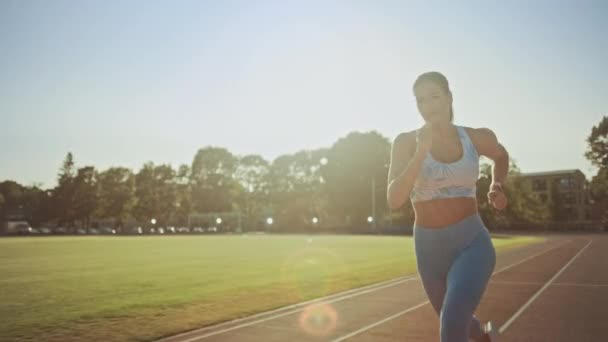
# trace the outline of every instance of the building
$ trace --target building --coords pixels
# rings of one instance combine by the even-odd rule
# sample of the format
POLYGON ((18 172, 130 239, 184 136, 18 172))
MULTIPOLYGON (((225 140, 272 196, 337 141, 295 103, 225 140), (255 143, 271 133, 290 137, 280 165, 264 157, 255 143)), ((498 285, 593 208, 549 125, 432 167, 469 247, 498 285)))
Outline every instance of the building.
POLYGON ((560 170, 543 172, 527 173, 522 174, 525 180, 524 184, 537 198, 546 203, 549 202, 550 206, 553 210, 554 220, 559 221, 576 222, 580 222, 589 220, 591 215, 590 198, 588 186, 585 175, 578 169, 560 170))
POLYGON ((26 220, 27 220, 23 206, 20 206, 16 208, 5 208, 2 213, 0 210, 0 235, 5 234, 14 233, 11 227, 14 227, 14 223, 27 223, 26 220))

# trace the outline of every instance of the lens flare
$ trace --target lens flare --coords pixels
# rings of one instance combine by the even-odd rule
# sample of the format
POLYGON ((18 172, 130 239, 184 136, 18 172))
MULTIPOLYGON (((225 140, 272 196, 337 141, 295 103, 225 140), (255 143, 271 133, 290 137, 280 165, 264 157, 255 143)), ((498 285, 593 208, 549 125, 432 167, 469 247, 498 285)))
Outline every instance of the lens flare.
POLYGON ((299 325, 302 330, 308 334, 317 337, 323 337, 328 335, 335 330, 338 320, 338 315, 335 309, 328 304, 314 304, 303 310, 299 318, 299 325))

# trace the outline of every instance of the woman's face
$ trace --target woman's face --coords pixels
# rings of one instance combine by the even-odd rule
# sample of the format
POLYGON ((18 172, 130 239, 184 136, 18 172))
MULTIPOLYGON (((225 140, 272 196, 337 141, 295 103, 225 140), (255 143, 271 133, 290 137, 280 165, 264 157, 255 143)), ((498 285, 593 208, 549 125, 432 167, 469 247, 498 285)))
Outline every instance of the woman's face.
POLYGON ((441 87, 440 85, 432 81, 423 81, 417 85, 414 89, 418 110, 426 122, 431 124, 444 123, 448 123, 451 121, 450 116, 450 110, 452 102, 451 94, 446 93, 441 87))

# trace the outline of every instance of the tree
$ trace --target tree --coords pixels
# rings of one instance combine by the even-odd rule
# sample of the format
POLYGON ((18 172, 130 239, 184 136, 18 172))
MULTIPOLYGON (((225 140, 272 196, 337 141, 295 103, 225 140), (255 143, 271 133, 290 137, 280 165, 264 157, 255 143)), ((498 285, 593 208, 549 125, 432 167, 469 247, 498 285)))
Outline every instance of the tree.
POLYGON ((151 162, 147 162, 135 176, 135 195, 137 199, 137 203, 133 211, 135 217, 141 222, 149 222, 152 218, 156 219, 159 225, 164 225, 168 223, 170 217, 174 215, 177 203, 175 180, 176 172, 168 165, 162 165, 156 166, 151 162))
POLYGON ((194 211, 205 213, 206 212, 215 212, 232 211, 238 192, 238 183, 233 179, 237 164, 237 158, 225 148, 211 147, 207 147, 198 150, 193 160, 191 168, 190 181, 192 192, 192 207, 194 211))
POLYGON ((600 168, 608 168, 608 116, 604 116, 600 123, 592 128, 591 133, 587 139, 588 144, 588 149, 585 154, 585 157, 592 162, 592 164, 600 168))
POLYGON ((46 191, 41 189, 36 185, 24 187, 23 196, 19 206, 23 208, 23 212, 27 221, 34 226, 38 226, 50 220, 51 216, 48 210, 49 203, 49 199, 46 191))
POLYGON ((151 161, 145 164, 135 176, 135 190, 136 204, 133 210, 133 213, 136 219, 141 223, 146 223, 156 216, 159 207, 156 195, 154 173, 154 165, 151 161))
POLYGON ((587 141, 589 145, 585 156, 591 163, 599 168, 597 173, 592 179, 590 186, 591 197, 593 201, 592 208, 592 218, 598 220, 602 221, 604 226, 608 228, 608 116, 604 116, 598 125, 593 127, 587 141))
POLYGON ((96 210, 99 201, 98 180, 97 174, 93 166, 87 166, 78 169, 77 174, 74 178, 72 186, 73 186, 73 193, 75 218, 79 220, 84 227, 88 230, 90 225, 91 218, 96 210))
POLYGON ((165 164, 154 167, 156 197, 158 202, 158 210, 157 217, 160 224, 165 225, 169 223, 169 219, 175 215, 177 204, 177 189, 175 181, 176 175, 176 171, 172 169, 171 165, 165 164))
MULTIPOLYGON (((33 215, 34 216, 33 221, 41 224, 44 223, 49 223, 57 219, 56 215, 55 204, 53 198, 53 190, 49 190, 37 189, 36 194, 38 198, 38 204, 37 209, 33 215)), ((31 224, 36 224, 35 222, 31 224)))
POLYGON ((98 212, 100 217, 114 219, 117 228, 122 232, 123 224, 131 212, 135 202, 135 178, 131 170, 123 167, 114 167, 106 170, 98 175, 99 189, 99 201, 98 212))
POLYGON ((319 229, 319 227, 327 228, 333 224, 327 213, 327 196, 323 174, 325 170, 325 161, 329 162, 327 156, 330 151, 326 149, 300 151, 291 155, 283 155, 275 159, 271 164, 266 183, 268 187, 270 206, 277 220, 277 226, 284 231, 297 231, 319 229), (317 223, 312 222, 314 216, 318 219, 317 223))
POLYGON ((591 213, 592 219, 602 222, 604 227, 608 227, 608 168, 600 168, 597 173, 592 179, 590 183, 590 195, 592 200, 591 213))
POLYGON ((53 192, 54 196, 53 200, 57 209, 56 216, 62 224, 67 224, 72 228, 76 214, 75 210, 74 191, 75 165, 72 153, 68 152, 58 175, 58 184, 53 192))
POLYGON ((293 169, 294 158, 293 155, 281 155, 274 160, 270 166, 268 177, 270 206, 271 206, 275 222, 273 230, 290 231, 300 230, 305 224, 307 215, 306 210, 306 205, 297 200, 297 195, 295 192, 294 178, 291 173, 293 169))
POLYGON ((58 176, 58 180, 60 184, 74 178, 76 174, 74 158, 72 153, 68 152, 60 170, 60 172, 58 176))
POLYGON ((31 224, 35 226, 48 221, 52 217, 48 210, 49 204, 48 193, 37 186, 39 185, 34 185, 27 187, 23 186, 16 182, 12 181, 0 182, 0 197, 3 202, 0 212, 0 218, 22 219, 26 220, 31 224))
POLYGON ((254 226, 259 225, 260 219, 264 214, 268 214, 269 200, 268 196, 269 192, 269 180, 270 166, 268 161, 258 155, 247 155, 239 158, 235 172, 235 179, 238 184, 238 205, 244 215, 245 222, 244 227, 249 230, 254 226))
POLYGON ((25 215, 23 208, 23 204, 25 188, 18 183, 13 181, 8 180, 0 183, 0 194, 2 195, 4 203, 3 203, 1 215, 4 219, 18 218, 23 219, 25 215))
POLYGON ((535 198, 533 194, 525 185, 525 180, 521 175, 520 169, 513 158, 510 162, 508 174, 505 184, 505 194, 508 200, 508 207, 503 211, 497 211, 488 203, 487 196, 491 182, 491 165, 482 162, 480 169, 480 177, 477 183, 477 198, 480 214, 485 224, 490 228, 501 226, 503 227, 508 226, 514 228, 541 224, 547 221, 551 215, 550 207, 539 199, 535 198))
POLYGON ((175 181, 176 193, 176 205, 175 214, 172 221, 181 226, 183 226, 187 224, 192 205, 190 178, 190 167, 183 163, 178 169, 175 181))
POLYGON ((372 207, 375 202, 376 219, 384 217, 388 210, 386 203, 386 186, 388 170, 390 159, 390 141, 376 132, 361 133, 354 132, 338 140, 329 150, 328 163, 323 176, 326 180, 329 199, 329 208, 334 214, 342 217, 343 225, 359 231, 368 230, 367 218, 374 211, 372 207), (375 187, 375 196, 372 200, 372 191, 375 187))

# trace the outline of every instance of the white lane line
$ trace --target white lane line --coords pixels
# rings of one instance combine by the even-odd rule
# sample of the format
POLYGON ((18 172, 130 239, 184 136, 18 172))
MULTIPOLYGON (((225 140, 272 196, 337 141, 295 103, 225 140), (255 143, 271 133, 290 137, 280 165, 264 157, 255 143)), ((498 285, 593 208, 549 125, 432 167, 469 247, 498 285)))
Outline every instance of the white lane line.
POLYGON ((340 342, 357 335, 368 330, 398 317, 425 305, 430 301, 426 301, 416 305, 386 318, 366 326, 360 329, 340 337, 336 339, 332 340, 332 342, 340 342))
POLYGON ((210 326, 179 334, 166 337, 156 341, 156 342, 160 342, 183 338, 189 335, 192 335, 224 326, 238 323, 244 321, 254 319, 257 317, 270 315, 277 312, 293 309, 300 307, 306 307, 317 302, 321 302, 350 294, 354 292, 362 291, 379 287, 387 287, 384 285, 396 285, 417 278, 417 275, 412 275, 410 276, 404 276, 373 284, 368 285, 358 288, 348 290, 324 297, 318 298, 303 302, 297 303, 283 307, 232 320, 220 323, 210 326))
MULTIPOLYGON (((594 288, 600 288, 607 287, 608 289, 608 284, 581 283, 571 283, 559 282, 555 282, 549 285, 555 287, 562 287, 560 286, 569 287, 573 287, 594 288)), ((509 285, 520 285, 524 286, 528 285, 539 286, 545 285, 545 283, 539 282, 526 282, 504 281, 491 281, 492 284, 509 285)))
POLYGON ((509 320, 500 327, 499 332, 501 334, 525 311, 535 299, 539 297, 544 291, 565 269, 581 255, 583 251, 587 249, 592 242, 592 240, 588 240, 590 241, 565 265, 539 290, 512 316, 509 320))
MULTIPOLYGON (((302 311, 306 308, 301 307, 307 305, 304 303, 299 303, 297 309, 291 310, 285 312, 242 324, 236 326, 223 329, 187 339, 179 340, 181 342, 191 342, 201 340, 205 338, 213 336, 246 327, 278 318, 302 311)), ((329 300, 323 300, 325 301, 318 300, 307 302, 310 306, 316 303, 323 304, 328 304, 359 296, 365 294, 404 283, 419 278, 413 275, 413 277, 390 283, 385 285, 373 287, 373 288, 356 292, 351 294, 342 296, 329 300)))
POLYGON ((608 289, 608 284, 595 284, 577 283, 553 283, 552 286, 561 286, 584 287, 595 287, 600 288, 607 287, 608 289))
POLYGON ((518 265, 528 261, 554 249, 560 248, 568 243, 572 242, 572 240, 567 240, 557 245, 544 250, 538 253, 523 259, 518 262, 515 263, 505 267, 494 273, 493 276, 497 274, 507 270, 518 265))
MULTIPOLYGON (((418 304, 379 321, 366 326, 360 329, 335 339, 331 342, 340 342, 355 336, 382 324, 399 317, 405 314, 423 306, 431 302, 427 300, 427 301, 418 304)), ((511 268, 522 263, 546 253, 554 249, 561 247, 567 243, 571 242, 571 240, 568 240, 555 246, 551 247, 531 256, 530 256, 512 264, 502 268, 491 275, 494 276, 511 268)))
POLYGON ((494 284, 505 285, 526 285, 541 286, 545 284, 541 282, 527 282, 509 281, 491 281, 490 283, 494 284))

